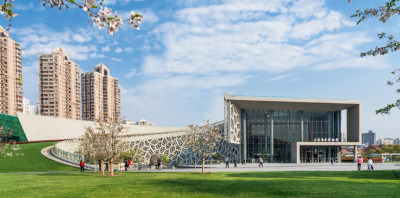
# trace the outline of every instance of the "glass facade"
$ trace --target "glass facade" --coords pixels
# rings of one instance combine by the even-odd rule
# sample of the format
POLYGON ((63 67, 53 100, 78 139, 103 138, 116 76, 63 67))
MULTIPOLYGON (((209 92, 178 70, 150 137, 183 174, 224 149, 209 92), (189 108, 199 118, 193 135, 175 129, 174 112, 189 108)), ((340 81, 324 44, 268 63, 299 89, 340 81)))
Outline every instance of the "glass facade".
MULTIPOLYGON (((296 142, 341 142, 340 127, 340 111, 311 111, 285 110, 241 109, 241 143, 241 155, 246 157, 249 162, 257 162, 259 157, 263 158, 264 162, 275 163, 288 163, 292 162, 292 152, 296 151, 296 142)), ((300 162, 315 162, 330 161, 331 157, 336 157, 338 146, 315 146, 303 147, 300 148, 300 162)))

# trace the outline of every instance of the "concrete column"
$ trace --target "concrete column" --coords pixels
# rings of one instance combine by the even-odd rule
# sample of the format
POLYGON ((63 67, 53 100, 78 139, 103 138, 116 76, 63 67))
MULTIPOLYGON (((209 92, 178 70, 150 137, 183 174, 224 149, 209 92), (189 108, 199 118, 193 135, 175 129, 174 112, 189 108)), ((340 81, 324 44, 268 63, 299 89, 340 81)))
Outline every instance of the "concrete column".
POLYGON ((357 158, 357 147, 355 144, 354 149, 354 162, 356 162, 357 158))
POLYGON ((242 117, 242 133, 241 131, 242 135, 242 143, 241 141, 242 149, 242 154, 241 159, 242 159, 247 156, 247 125, 246 121, 247 117, 246 118, 246 113, 243 112, 242 117))
POLYGON ((301 142, 304 142, 304 122, 303 111, 301 114, 301 142))
POLYGON ((273 131, 274 125, 273 121, 274 123, 273 116, 273 111, 270 112, 272 112, 270 118, 270 126, 271 124, 270 131, 270 162, 273 162, 273 151, 274 153, 273 148, 273 131))
POLYGON ((264 117, 264 135, 265 141, 264 139, 265 144, 265 148, 263 149, 265 149, 265 153, 268 153, 268 148, 267 144, 268 140, 268 129, 267 125, 268 127, 267 121, 268 117, 267 119, 267 115, 265 112, 264 117))

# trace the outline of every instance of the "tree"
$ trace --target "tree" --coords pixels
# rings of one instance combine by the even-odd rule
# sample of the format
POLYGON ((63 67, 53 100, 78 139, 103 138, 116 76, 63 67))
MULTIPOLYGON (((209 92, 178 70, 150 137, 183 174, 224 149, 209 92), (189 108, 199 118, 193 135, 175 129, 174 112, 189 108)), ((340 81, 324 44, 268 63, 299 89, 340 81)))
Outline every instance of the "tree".
MULTIPOLYGON (((117 10, 113 15, 112 9, 107 7, 103 7, 104 0, 39 0, 42 4, 44 6, 48 5, 52 8, 57 8, 60 10, 65 9, 69 9, 70 6, 75 6, 81 9, 88 14, 88 15, 93 21, 93 25, 99 29, 103 29, 107 28, 107 32, 112 35, 114 33, 118 31, 118 30, 125 21, 129 23, 134 30, 139 30, 142 22, 142 16, 136 12, 131 11, 131 16, 127 19, 122 19, 122 16, 117 13, 117 10)), ((1 0, 2 4, 0 8, 0 13, 10 22, 7 29, 8 31, 12 23, 12 19, 19 15, 13 11, 14 5, 12 0, 1 0)), ((89 24, 89 19, 87 23, 89 24)))
POLYGON ((379 154, 383 153, 382 149, 379 148, 374 151, 376 152, 374 153, 379 154))
POLYGON ((187 136, 187 144, 189 149, 196 153, 198 157, 202 159, 202 173, 204 173, 205 159, 215 153, 215 149, 217 149, 217 143, 219 143, 220 142, 222 137, 219 131, 219 128, 214 126, 210 125, 209 121, 206 121, 206 123, 204 126, 192 125, 189 126, 189 132, 187 136))
POLYGON ((122 154, 125 160, 126 159, 132 159, 132 161, 138 163, 142 163, 144 160, 144 156, 143 158, 144 153, 141 149, 137 148, 133 149, 131 149, 127 151, 126 151, 122 154))
POLYGON ((25 155, 22 153, 15 152, 19 150, 20 150, 20 146, 12 139, 13 131, 4 127, 0 127, 0 157, 10 157, 22 155, 25 155), (11 148, 11 152, 10 150, 11 148))
POLYGON ((121 157, 126 150, 127 144, 124 139, 124 135, 126 132, 126 128, 122 124, 122 119, 112 120, 107 122, 102 119, 98 119, 95 123, 95 128, 87 127, 84 135, 81 141, 80 152, 86 157, 91 159, 100 160, 102 171, 104 175, 103 168, 103 161, 108 160, 111 162, 110 168, 111 176, 115 175, 114 174, 113 163, 116 157, 121 157))
POLYGON ((369 152, 369 154, 374 154, 375 153, 375 149, 370 149, 369 152))
MULTIPOLYGON (((391 0, 385 3, 385 5, 378 8, 370 8, 363 11, 357 9, 355 13, 351 17, 359 18, 357 25, 364 21, 370 17, 378 17, 380 22, 385 23, 392 17, 400 14, 400 8, 396 5, 400 0, 391 0)), ((387 42, 385 46, 377 47, 373 49, 366 52, 363 52, 359 55, 362 57, 369 56, 384 55, 390 52, 395 52, 400 50, 400 42, 397 40, 395 40, 393 35, 388 35, 383 32, 378 34, 378 39, 387 39, 387 42)), ((376 110, 376 114, 389 114, 391 110, 396 107, 400 110, 400 98, 395 101, 394 103, 388 104, 384 107, 380 109, 376 110)), ((387 81, 387 85, 393 85, 400 82, 400 68, 398 68, 390 73, 395 77, 391 80, 387 81)), ((396 93, 400 93, 400 88, 398 88, 396 93)), ((348 0, 349 4, 353 0, 348 0)))

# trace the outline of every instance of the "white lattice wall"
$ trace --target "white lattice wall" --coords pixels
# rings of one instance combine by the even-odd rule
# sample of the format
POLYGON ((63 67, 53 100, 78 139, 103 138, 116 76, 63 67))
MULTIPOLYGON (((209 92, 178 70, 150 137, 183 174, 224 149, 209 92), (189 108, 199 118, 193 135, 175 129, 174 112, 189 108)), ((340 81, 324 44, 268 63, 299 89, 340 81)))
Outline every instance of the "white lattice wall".
MULTIPOLYGON (((177 162, 182 165, 193 165, 196 161, 200 163, 200 158, 198 158, 196 154, 187 149, 185 142, 187 130, 181 131, 171 131, 162 133, 152 134, 133 136, 126 138, 129 146, 126 150, 133 149, 139 149, 144 152, 140 154, 145 163, 149 163, 151 156, 156 155, 154 154, 160 155, 159 154, 167 156, 170 160, 171 165, 177 162)), ((216 152, 221 153, 224 157, 228 157, 231 159, 236 156, 239 160, 239 146, 236 144, 231 144, 224 140, 222 140, 217 146, 216 152)), ((67 152, 74 153, 78 154, 79 144, 79 139, 70 140, 57 143, 57 148, 67 152)))
POLYGON ((231 103, 230 104, 230 115, 229 119, 230 119, 229 123, 230 125, 229 129, 231 129, 227 132, 229 132, 229 143, 240 144, 240 137, 241 126, 240 113, 240 109, 235 105, 231 103))

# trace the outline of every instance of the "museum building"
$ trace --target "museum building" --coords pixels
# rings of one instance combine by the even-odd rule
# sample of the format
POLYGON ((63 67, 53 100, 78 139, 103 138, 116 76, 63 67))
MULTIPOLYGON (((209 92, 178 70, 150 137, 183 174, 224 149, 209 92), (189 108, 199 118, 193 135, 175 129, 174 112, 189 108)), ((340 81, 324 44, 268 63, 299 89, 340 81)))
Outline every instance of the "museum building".
POLYGON ((330 162, 331 159, 340 161, 340 146, 355 146, 361 144, 361 101, 340 100, 284 98, 249 97, 235 96, 225 93, 224 97, 225 117, 224 129, 227 141, 232 144, 237 144, 239 148, 238 156, 241 160, 245 157, 248 162, 258 162, 260 157, 267 163, 317 163, 330 162), (342 138, 341 129, 347 130, 347 142, 342 138), (347 120, 347 126, 342 127, 342 114, 347 120))

